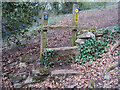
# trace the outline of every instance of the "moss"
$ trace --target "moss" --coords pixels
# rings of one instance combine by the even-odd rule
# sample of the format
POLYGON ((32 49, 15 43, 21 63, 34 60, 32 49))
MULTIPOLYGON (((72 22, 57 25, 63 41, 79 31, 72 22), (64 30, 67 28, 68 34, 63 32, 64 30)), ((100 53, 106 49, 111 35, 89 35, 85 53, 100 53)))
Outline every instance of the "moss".
POLYGON ((19 82, 23 82, 25 79, 24 80, 23 78, 19 80, 19 82))
POLYGON ((93 90, 94 90, 95 86, 95 84, 93 80, 91 78, 90 81, 89 88, 93 90))
POLYGON ((78 34, 82 34, 83 32, 90 31, 89 29, 84 29, 80 31, 79 30, 78 34))
POLYGON ((30 54, 26 54, 22 56, 21 61, 24 62, 26 61, 26 59, 29 55, 30 54))
POLYGON ((43 81, 48 77, 46 76, 32 76, 33 80, 39 81, 43 81))
POLYGON ((48 75, 49 74, 49 70, 46 68, 42 69, 40 69, 39 72, 43 75, 48 75))
POLYGON ((84 26, 79 28, 83 29, 87 29, 88 31, 88 27, 87 27, 84 26))
POLYGON ((91 29, 91 32, 94 33, 95 31, 95 29, 91 29))
POLYGON ((95 30, 95 28, 91 28, 91 30, 95 30))
POLYGON ((115 67, 116 66, 112 66, 105 71, 108 71, 113 70, 115 67))
POLYGON ((13 78, 14 77, 18 75, 16 74, 9 74, 9 78, 13 78))

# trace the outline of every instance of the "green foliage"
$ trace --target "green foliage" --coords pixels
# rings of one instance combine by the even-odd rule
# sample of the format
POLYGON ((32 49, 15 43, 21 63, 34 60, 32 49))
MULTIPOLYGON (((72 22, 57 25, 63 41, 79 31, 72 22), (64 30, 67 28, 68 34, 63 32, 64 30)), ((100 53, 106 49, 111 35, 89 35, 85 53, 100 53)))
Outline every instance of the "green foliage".
POLYGON ((59 2, 53 2, 52 5, 52 7, 54 11, 54 13, 58 15, 59 13, 59 2))
POLYGON ((73 7, 73 2, 64 2, 66 3, 62 3, 62 10, 59 11, 62 12, 64 14, 68 13, 66 14, 71 13, 72 13, 72 7, 73 9, 72 5, 73 7))
MULTIPOLYGON (((107 49, 106 51, 105 47, 110 48, 110 46, 107 46, 107 43, 109 43, 113 45, 118 38, 119 41, 120 36, 120 32, 119 27, 115 26, 111 28, 103 28, 99 30, 103 30, 104 31, 104 35, 100 40, 98 39, 84 39, 84 44, 80 44, 82 45, 78 46, 80 51, 80 54, 78 58, 80 59, 80 62, 78 61, 79 64, 83 64, 89 61, 95 61, 98 59, 96 58, 101 58, 101 57, 100 55, 107 52, 107 49)), ((97 31, 96 29, 95 34, 97 31)))
POLYGON ((29 29, 32 25, 33 21, 35 22, 37 18, 34 17, 37 16, 38 16, 40 11, 44 9, 44 4, 33 2, 3 2, 2 5, 2 24, 3 28, 2 26, 3 34, 2 33, 4 40, 6 40, 8 46, 18 45, 19 46, 25 46, 25 44, 22 44, 21 40, 29 40, 35 36, 40 33, 40 30, 36 31, 34 29, 30 36, 28 33, 29 29))
POLYGON ((79 4, 79 5, 81 9, 81 10, 94 9, 99 9, 107 7, 106 6, 106 2, 82 2, 80 3, 76 3, 79 4))
POLYGON ((50 67, 54 65, 54 62, 52 60, 53 54, 54 56, 53 50, 44 50, 42 54, 42 58, 41 63, 42 64, 46 66, 50 67))
POLYGON ((2 5, 2 13, 3 21, 2 23, 4 28, 2 28, 8 31, 11 31, 20 29, 24 29, 29 26, 33 24, 31 23, 36 19, 33 17, 38 15, 40 10, 44 8, 41 4, 40 6, 40 3, 26 2, 3 2, 2 5))
MULTIPOLYGON (((115 42, 115 40, 120 40, 120 31, 118 26, 114 26, 114 27, 107 28, 103 28, 99 30, 104 31, 104 36, 103 36, 108 43, 113 45, 115 42)), ((96 31, 97 31, 97 30, 96 29, 96 31)))
POLYGON ((62 63, 58 64, 61 66, 64 64, 62 63))
POLYGON ((33 30, 31 31, 33 32, 28 32, 29 29, 27 29, 23 30, 14 32, 12 32, 10 36, 9 34, 6 39, 7 45, 10 46, 16 45, 19 46, 26 46, 26 44, 22 44, 22 40, 26 40, 26 41, 30 40, 35 36, 37 36, 40 32, 40 30, 36 31, 38 30, 33 30), (30 35, 28 34, 30 33, 30 35))
MULTIPOLYGON (((106 50, 105 47, 110 48, 110 46, 107 46, 107 44, 112 42, 116 43, 115 42, 114 40, 118 39, 119 35, 120 37, 119 32, 119 28, 115 26, 116 27, 108 28, 110 29, 106 28, 101 29, 99 30, 104 30, 104 34, 102 38, 101 36, 101 39, 97 39, 99 38, 96 39, 92 38, 94 39, 83 39, 84 43, 78 46, 78 50, 80 50, 80 55, 76 58, 74 60, 74 58, 67 60, 65 60, 65 62, 70 63, 77 63, 82 65, 86 63, 87 62, 92 63, 92 62, 97 60, 99 57, 100 59, 102 54, 107 52, 107 48, 106 50), (115 34, 116 32, 118 34, 115 34), (113 38, 113 36, 115 37, 113 38), (111 37, 112 39, 110 39, 111 37), (117 36, 115 36, 114 35, 115 35, 117 36)), ((52 61, 53 55, 54 55, 53 51, 49 50, 50 51, 44 51, 43 54, 43 60, 41 62, 42 64, 48 66, 53 66, 56 62, 57 64, 58 60, 55 60, 55 63, 52 61)), ((60 62, 59 65, 62 66, 63 64, 63 62, 60 62)), ((90 64, 89 66, 91 66, 90 64)), ((119 56, 119 53, 118 54, 119 56)))
POLYGON ((118 56, 120 56, 120 52, 118 52, 118 56))
POLYGON ((18 75, 14 74, 9 74, 9 78, 12 78, 18 75))
POLYGON ((95 83, 91 78, 90 81, 89 88, 92 90, 96 90, 94 89, 95 87, 95 83))
POLYGON ((108 45, 106 43, 103 39, 102 41, 102 39, 99 41, 95 39, 84 39, 84 44, 80 44, 82 45, 78 46, 80 51, 80 54, 78 58, 80 59, 80 62, 78 63, 83 64, 90 61, 96 61, 96 59, 102 57, 100 55, 105 52, 106 52, 106 49, 103 48, 108 45))
POLYGON ((107 7, 106 6, 106 2, 52 2, 54 3, 50 3, 51 7, 51 11, 55 13, 53 14, 58 14, 56 15, 61 14, 67 14, 72 13, 73 4, 78 4, 80 8, 80 10, 94 9, 98 8, 96 9, 98 9, 107 7))
POLYGON ((74 2, 52 2, 51 4, 50 2, 51 8, 51 10, 50 11, 57 15, 60 14, 67 14, 72 13, 72 9, 74 7, 72 7, 74 2))

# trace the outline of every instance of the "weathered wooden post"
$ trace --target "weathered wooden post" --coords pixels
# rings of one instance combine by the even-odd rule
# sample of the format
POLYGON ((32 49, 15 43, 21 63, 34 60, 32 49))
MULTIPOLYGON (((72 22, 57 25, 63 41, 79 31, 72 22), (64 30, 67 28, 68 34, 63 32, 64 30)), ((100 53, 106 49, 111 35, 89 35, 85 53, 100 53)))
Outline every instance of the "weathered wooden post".
POLYGON ((72 43, 71 41, 72 46, 75 46, 75 41, 77 38, 77 29, 78 17, 78 11, 79 13, 78 8, 80 7, 76 4, 74 4, 73 7, 73 24, 72 37, 72 43))
POLYGON ((47 40, 47 31, 48 17, 48 13, 47 12, 43 12, 42 17, 42 24, 41 37, 41 42, 40 55, 40 59, 42 59, 42 53, 44 48, 46 48, 47 40))

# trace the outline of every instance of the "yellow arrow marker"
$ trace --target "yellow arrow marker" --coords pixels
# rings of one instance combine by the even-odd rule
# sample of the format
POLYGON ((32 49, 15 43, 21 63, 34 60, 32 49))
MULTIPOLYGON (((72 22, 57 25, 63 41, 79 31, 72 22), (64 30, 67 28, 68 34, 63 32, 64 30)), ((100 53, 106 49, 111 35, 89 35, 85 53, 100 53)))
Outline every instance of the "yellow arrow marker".
POLYGON ((78 13, 75 13, 75 23, 79 22, 78 21, 78 13))

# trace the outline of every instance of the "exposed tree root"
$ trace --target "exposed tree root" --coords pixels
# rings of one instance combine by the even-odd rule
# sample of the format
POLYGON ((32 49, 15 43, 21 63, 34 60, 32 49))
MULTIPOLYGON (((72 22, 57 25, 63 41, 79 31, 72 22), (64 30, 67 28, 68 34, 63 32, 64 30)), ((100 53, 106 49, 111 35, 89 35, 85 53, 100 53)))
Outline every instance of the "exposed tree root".
POLYGON ((119 62, 117 63, 106 70, 108 72, 114 69, 119 66, 120 66, 120 63, 119 62))
MULTIPOLYGON (((120 67, 120 57, 118 57, 118 62, 114 65, 107 69, 106 71, 110 71, 116 68, 116 67, 120 67)), ((111 49, 110 54, 111 56, 115 50, 120 44, 120 40, 118 41, 116 41, 116 42, 111 49)))
POLYGON ((111 49, 110 54, 113 54, 114 50, 120 45, 120 40, 118 41, 116 41, 116 42, 111 49))

